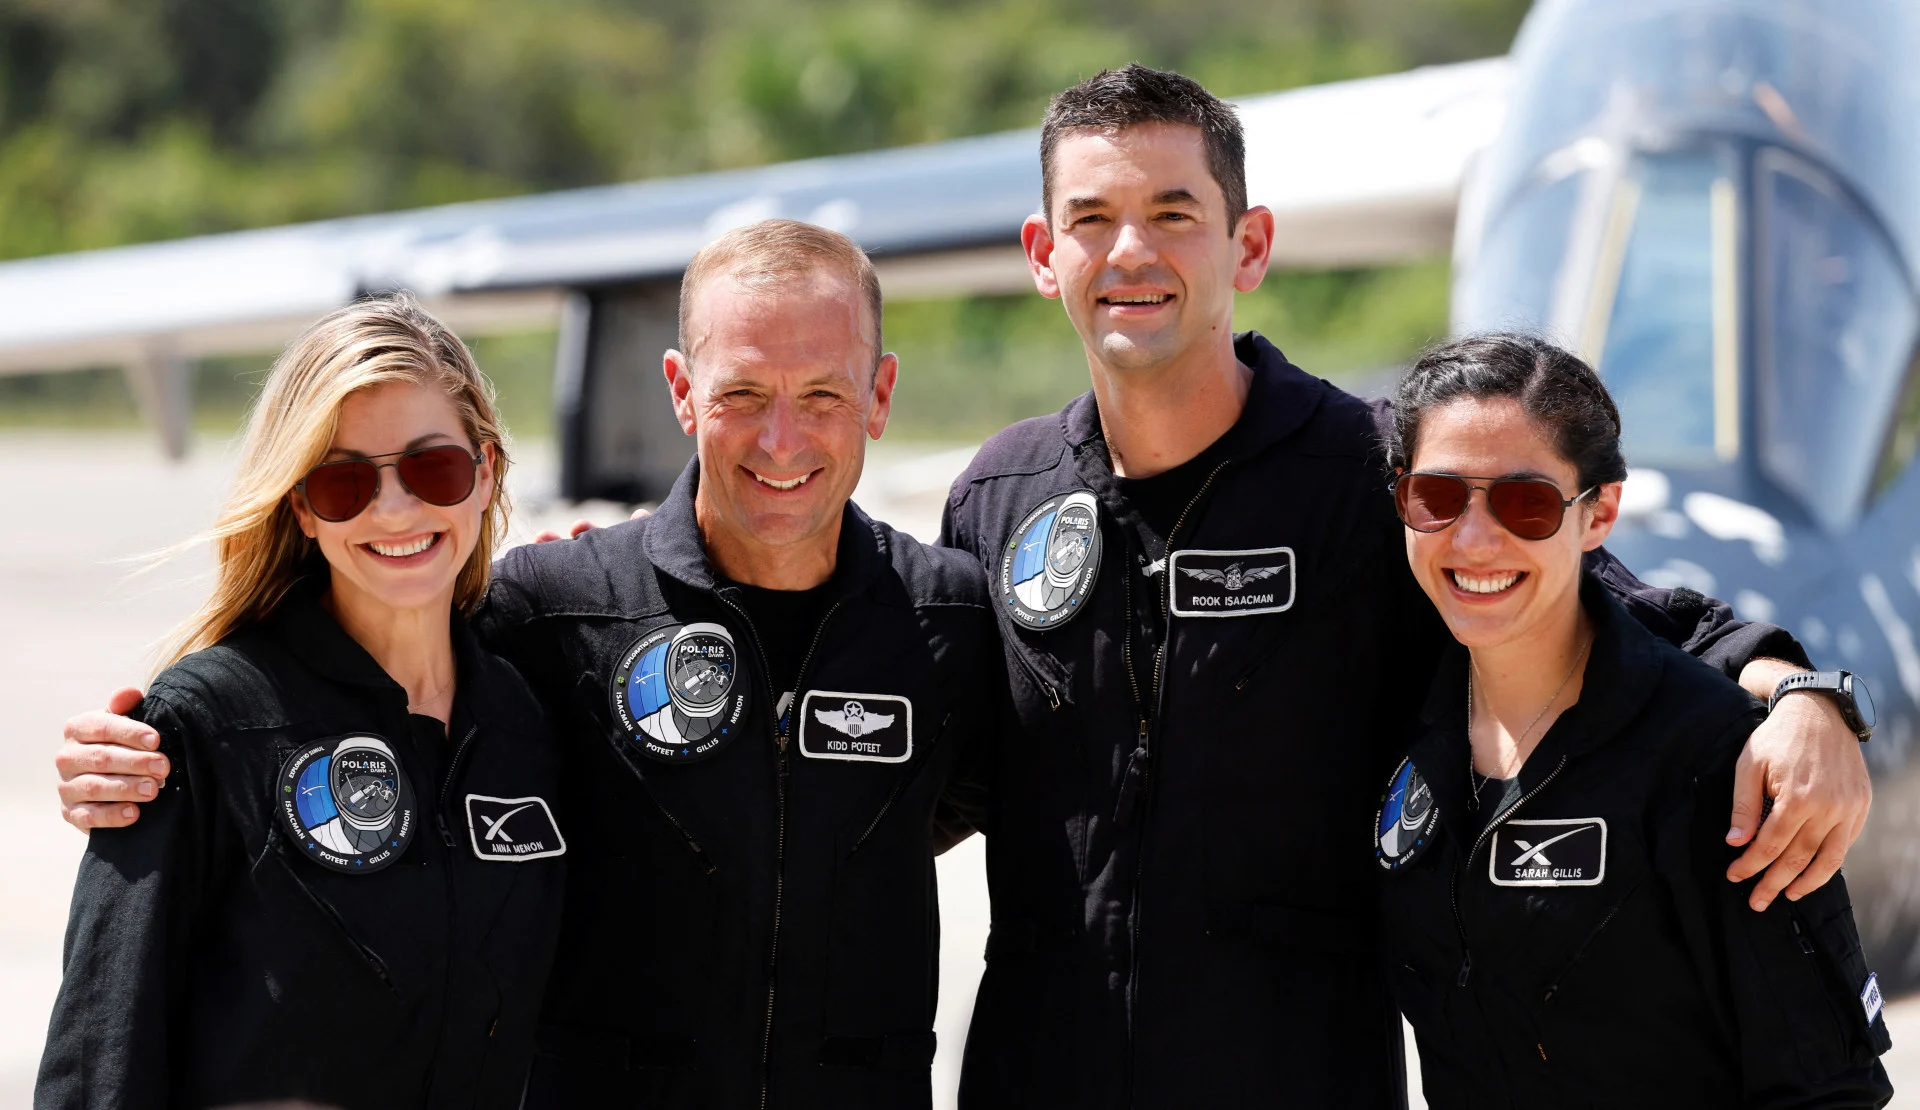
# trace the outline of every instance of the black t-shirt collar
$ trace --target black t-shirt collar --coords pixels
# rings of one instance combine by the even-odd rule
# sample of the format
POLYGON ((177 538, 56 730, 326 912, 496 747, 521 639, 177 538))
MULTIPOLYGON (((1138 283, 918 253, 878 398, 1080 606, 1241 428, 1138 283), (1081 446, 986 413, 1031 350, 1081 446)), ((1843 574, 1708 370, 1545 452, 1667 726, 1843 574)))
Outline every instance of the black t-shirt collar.
MULTIPOLYGON (((641 547, 653 567, 695 589, 711 593, 722 583, 710 562, 698 527, 694 503, 700 475, 697 457, 690 461, 650 520, 641 547)), ((836 567, 825 592, 834 601, 864 589, 887 559, 886 542, 872 520, 849 500, 842 515, 836 567)))

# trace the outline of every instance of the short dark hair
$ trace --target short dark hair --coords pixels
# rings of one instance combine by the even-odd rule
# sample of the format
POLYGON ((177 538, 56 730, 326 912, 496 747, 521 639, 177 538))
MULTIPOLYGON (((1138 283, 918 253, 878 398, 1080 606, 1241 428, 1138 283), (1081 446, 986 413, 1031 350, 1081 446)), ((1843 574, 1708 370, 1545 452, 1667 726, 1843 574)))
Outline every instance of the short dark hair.
POLYGON ((1105 70, 1053 97, 1040 129, 1044 213, 1051 222, 1052 180, 1057 145, 1072 132, 1083 130, 1114 131, 1143 124, 1166 123, 1196 127, 1202 134, 1208 169, 1224 195, 1229 235, 1247 208, 1244 131, 1234 109, 1198 83, 1179 74, 1130 63, 1117 69, 1105 70))
POLYGON ((1546 429, 1559 455, 1576 468, 1580 490, 1624 480, 1628 469, 1620 446, 1621 424, 1618 409, 1598 374, 1576 355, 1532 335, 1488 334, 1455 340, 1427 350, 1398 385, 1386 447, 1390 466, 1410 468, 1422 419, 1435 408, 1460 398, 1486 399, 1505 397, 1517 400, 1530 417, 1546 429))

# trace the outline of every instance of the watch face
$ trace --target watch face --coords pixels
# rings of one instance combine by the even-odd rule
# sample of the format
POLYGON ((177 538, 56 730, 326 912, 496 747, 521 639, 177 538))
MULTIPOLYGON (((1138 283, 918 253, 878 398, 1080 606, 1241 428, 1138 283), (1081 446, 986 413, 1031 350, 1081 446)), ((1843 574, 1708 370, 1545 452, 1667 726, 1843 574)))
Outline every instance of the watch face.
POLYGON ((1854 702, 1859 721, 1863 729, 1870 732, 1876 725, 1876 710, 1868 687, 1856 676, 1848 672, 1843 679, 1842 688, 1854 702))

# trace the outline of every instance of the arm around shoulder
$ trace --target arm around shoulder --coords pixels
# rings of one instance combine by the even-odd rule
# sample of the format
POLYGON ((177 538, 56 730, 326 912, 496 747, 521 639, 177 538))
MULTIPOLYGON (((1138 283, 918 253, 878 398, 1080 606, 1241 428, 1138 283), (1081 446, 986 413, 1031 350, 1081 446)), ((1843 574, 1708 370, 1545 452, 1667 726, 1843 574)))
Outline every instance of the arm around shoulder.
POLYGON ((169 1039, 181 1013, 183 973, 190 958, 192 910, 203 886, 205 833, 181 752, 188 725, 181 714, 161 696, 150 693, 135 715, 161 732, 163 749, 172 753, 177 770, 136 825, 93 831, 77 875, 65 938, 62 985, 56 1000, 36 1083, 36 1108, 131 1108, 168 1105, 172 1094, 168 1062, 176 1057, 169 1039))

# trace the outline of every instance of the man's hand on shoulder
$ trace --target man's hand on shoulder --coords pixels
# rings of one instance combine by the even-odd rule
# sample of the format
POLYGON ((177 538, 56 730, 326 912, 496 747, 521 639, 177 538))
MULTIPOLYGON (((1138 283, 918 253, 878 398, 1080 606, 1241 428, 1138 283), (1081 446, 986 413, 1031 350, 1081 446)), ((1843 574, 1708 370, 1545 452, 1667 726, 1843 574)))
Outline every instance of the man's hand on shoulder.
MULTIPOLYGON (((550 529, 542 531, 536 535, 533 542, 542 543, 575 538, 597 527, 587 519, 578 519, 569 528, 567 536, 563 536, 558 532, 550 529)), ((653 510, 644 507, 634 509, 629 519, 640 519, 650 515, 653 510)))
POLYGON ((55 763, 61 780, 58 787, 64 819, 80 830, 128 826, 138 820, 138 805, 156 797, 170 770, 167 758, 158 752, 159 737, 153 728, 124 716, 138 707, 143 695, 138 688, 123 688, 112 695, 104 712, 88 712, 69 719, 64 726, 64 741, 56 753, 55 763))
MULTIPOLYGON (((1840 871, 1846 854, 1865 826, 1873 791, 1859 741, 1832 702, 1816 694, 1786 696, 1750 737, 1737 762, 1729 844, 1747 848, 1726 872, 1729 881, 1740 882, 1764 872, 1748 898, 1753 910, 1763 910, 1782 892, 1793 901, 1820 887, 1840 871), (1772 798, 1772 811, 1765 811, 1765 799, 1772 798)), ((1756 659, 1742 671, 1741 685, 1764 702, 1780 678, 1801 668, 1776 660, 1756 659)))

